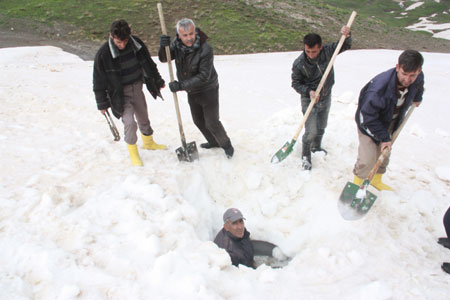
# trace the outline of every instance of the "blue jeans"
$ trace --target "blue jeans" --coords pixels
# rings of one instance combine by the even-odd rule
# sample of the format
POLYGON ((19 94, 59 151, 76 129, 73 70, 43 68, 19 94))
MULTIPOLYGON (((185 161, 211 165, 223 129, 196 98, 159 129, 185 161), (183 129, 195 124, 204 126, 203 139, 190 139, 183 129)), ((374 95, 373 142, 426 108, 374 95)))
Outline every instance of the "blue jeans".
MULTIPOLYGON (((325 129, 327 126, 328 117, 331 105, 331 95, 320 98, 319 102, 314 105, 312 110, 305 124, 305 132, 302 138, 302 144, 309 144, 313 143, 314 139, 318 137, 322 137, 324 135, 325 129)), ((305 114, 308 107, 311 101, 310 97, 305 97, 301 96, 302 113, 305 114)))

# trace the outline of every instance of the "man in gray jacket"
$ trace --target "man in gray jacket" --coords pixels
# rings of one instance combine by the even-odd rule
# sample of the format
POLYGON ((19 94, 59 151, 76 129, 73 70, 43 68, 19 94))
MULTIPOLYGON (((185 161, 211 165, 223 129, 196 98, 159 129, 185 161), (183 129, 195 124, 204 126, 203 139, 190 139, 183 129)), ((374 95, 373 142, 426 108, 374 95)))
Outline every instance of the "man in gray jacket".
MULTIPOLYGON (((304 52, 294 61, 292 69, 292 86, 301 96, 302 113, 305 113, 311 101, 316 96, 315 92, 329 63, 338 44, 337 42, 328 45, 322 46, 322 39, 318 34, 310 33, 304 37, 304 52)), ((311 170, 312 166, 311 157, 311 152, 322 151, 328 153, 321 146, 322 139, 327 125, 328 116, 331 104, 331 91, 334 84, 334 71, 332 68, 320 93, 319 97, 311 112, 305 125, 305 132, 302 138, 302 168, 305 170, 311 170)), ((341 34, 347 36, 339 53, 351 48, 352 40, 350 34, 350 29, 346 26, 341 27, 341 34)))
POLYGON ((189 19, 180 19, 177 24, 177 35, 171 43, 169 35, 161 35, 159 55, 160 62, 167 62, 165 47, 170 45, 171 58, 175 60, 178 81, 174 81, 169 84, 171 92, 186 91, 188 95, 188 100, 192 117, 194 122, 208 142, 199 145, 203 148, 207 149, 220 147, 224 149, 225 153, 228 158, 232 157, 234 153, 234 149, 228 136, 219 118, 219 89, 218 76, 213 63, 213 48, 207 43, 208 36, 198 28, 196 28, 194 22, 189 19))
POLYGON ((250 239, 250 234, 246 229, 244 223, 244 218, 241 212, 235 208, 230 208, 224 212, 223 218, 224 226, 222 229, 217 235, 214 241, 219 247, 225 249, 230 256, 233 265, 237 266, 240 264, 255 268, 254 259, 254 252, 253 245, 250 239))

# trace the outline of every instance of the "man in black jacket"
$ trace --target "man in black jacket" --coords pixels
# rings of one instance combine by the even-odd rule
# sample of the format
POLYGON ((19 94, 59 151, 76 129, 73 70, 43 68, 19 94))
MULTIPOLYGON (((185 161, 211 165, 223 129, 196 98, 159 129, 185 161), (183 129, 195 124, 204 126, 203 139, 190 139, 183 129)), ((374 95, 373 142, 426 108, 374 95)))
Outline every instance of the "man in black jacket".
POLYGON ((219 232, 214 240, 214 242, 221 248, 225 249, 230 256, 233 265, 237 266, 240 264, 254 268, 254 252, 253 245, 250 239, 250 234, 246 229, 244 223, 244 218, 241 212, 235 208, 230 208, 224 212, 223 218, 224 226, 219 232))
POLYGON ((102 45, 95 56, 93 78, 93 88, 98 108, 103 115, 109 107, 117 118, 121 118, 124 125, 124 139, 127 144, 132 164, 133 165, 143 166, 136 146, 137 138, 136 132, 139 126, 144 148, 153 150, 166 149, 165 145, 156 144, 153 139, 153 131, 149 120, 146 100, 142 90, 143 83, 145 83, 150 94, 155 98, 161 95, 159 90, 166 85, 159 73, 156 65, 153 61, 146 46, 137 36, 131 35, 131 30, 126 20, 119 20, 112 23, 110 30, 110 36, 108 41, 102 45))
POLYGON ((233 157, 234 149, 228 136, 219 118, 219 89, 218 76, 213 63, 213 48, 207 43, 208 36, 198 28, 196 28, 194 22, 189 19, 180 19, 177 24, 177 35, 171 44, 170 37, 166 35, 161 36, 159 55, 160 62, 167 62, 165 47, 170 46, 171 59, 175 59, 178 81, 170 82, 169 87, 172 92, 186 91, 188 95, 188 102, 190 106, 192 118, 195 124, 206 138, 207 142, 200 145, 203 148, 207 149, 219 147, 223 148, 227 157, 229 158, 233 157))
MULTIPOLYGON (((301 96, 302 113, 305 113, 312 99, 316 97, 315 92, 329 63, 338 44, 337 42, 328 45, 322 46, 322 39, 318 34, 310 33, 304 37, 304 52, 294 61, 292 69, 292 86, 301 96)), ((322 139, 327 125, 328 116, 331 104, 331 93, 334 82, 334 71, 332 68, 320 93, 318 100, 314 106, 305 124, 305 132, 302 138, 302 168, 305 170, 311 170, 312 166, 311 157, 311 152, 322 151, 328 153, 321 146, 322 139)), ((341 27, 341 33, 347 37, 339 53, 351 48, 352 40, 350 34, 350 29, 346 26, 341 27)))

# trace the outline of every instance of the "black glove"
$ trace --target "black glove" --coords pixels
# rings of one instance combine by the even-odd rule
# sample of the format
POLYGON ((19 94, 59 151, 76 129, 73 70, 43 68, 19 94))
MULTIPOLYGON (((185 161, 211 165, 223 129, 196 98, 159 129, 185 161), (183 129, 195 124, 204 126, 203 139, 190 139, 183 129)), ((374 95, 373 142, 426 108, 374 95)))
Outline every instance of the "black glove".
POLYGON ((156 80, 156 84, 159 89, 160 89, 165 85, 165 81, 161 78, 161 79, 156 80))
POLYGON ((176 92, 182 90, 182 85, 181 83, 177 81, 174 81, 169 83, 169 87, 172 92, 176 92))
POLYGON ((160 38, 160 47, 164 47, 163 48, 167 46, 170 46, 170 36, 166 35, 161 35, 160 38))

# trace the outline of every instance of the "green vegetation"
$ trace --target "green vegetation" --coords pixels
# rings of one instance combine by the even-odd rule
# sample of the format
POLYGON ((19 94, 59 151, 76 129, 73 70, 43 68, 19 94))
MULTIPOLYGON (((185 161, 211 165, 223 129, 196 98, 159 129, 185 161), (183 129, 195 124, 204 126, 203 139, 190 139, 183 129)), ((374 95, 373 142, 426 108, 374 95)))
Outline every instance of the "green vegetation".
MULTIPOLYGON (((129 0, 125 1, 103 0, 0 0, 0 25, 7 26, 24 19, 30 30, 44 26, 48 27, 50 31, 61 31, 65 38, 89 40, 100 43, 107 38, 109 26, 113 20, 124 18, 130 23, 133 33, 141 37, 149 46, 153 53, 158 47, 160 31, 161 32, 156 4, 162 2, 169 31, 173 36, 176 21, 183 17, 192 18, 198 26, 210 36, 210 41, 218 54, 224 54, 278 51, 289 51, 301 49, 301 39, 304 34, 314 31, 322 35, 325 41, 334 41, 338 39, 340 27, 345 24, 352 10, 357 10, 358 16, 354 25, 354 33, 358 36, 364 36, 364 40, 355 39, 354 46, 359 48, 372 47, 396 48, 385 43, 386 34, 393 34, 391 42, 397 38, 417 40, 429 38, 429 34, 418 34, 401 28, 418 22, 419 16, 428 16, 438 13, 432 20, 449 23, 450 15, 441 13, 450 9, 449 1, 422 0, 426 3, 402 16, 404 9, 394 0, 287 0, 283 1, 277 0, 258 1, 246 0, 167 0, 161 1, 153 0, 129 0)), ((404 1, 405 8, 415 1, 404 1)))

